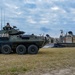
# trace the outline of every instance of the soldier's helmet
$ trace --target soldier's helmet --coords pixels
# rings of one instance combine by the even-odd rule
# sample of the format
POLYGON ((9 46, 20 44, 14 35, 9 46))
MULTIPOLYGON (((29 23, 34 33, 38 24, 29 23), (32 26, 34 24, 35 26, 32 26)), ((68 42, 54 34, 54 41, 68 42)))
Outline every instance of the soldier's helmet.
POLYGON ((6 26, 9 27, 10 27, 10 24, 8 22, 6 26))

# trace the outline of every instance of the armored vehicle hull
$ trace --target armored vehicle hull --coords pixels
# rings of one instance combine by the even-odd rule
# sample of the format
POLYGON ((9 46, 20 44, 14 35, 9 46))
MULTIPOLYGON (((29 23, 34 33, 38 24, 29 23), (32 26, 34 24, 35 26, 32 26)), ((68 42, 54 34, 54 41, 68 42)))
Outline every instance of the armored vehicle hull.
POLYGON ((41 48, 48 43, 48 39, 46 37, 42 36, 37 36, 33 34, 31 35, 24 35, 24 32, 22 31, 20 31, 14 28, 10 27, 4 27, 3 30, 0 31, 0 52, 4 54, 9 54, 13 52, 16 52, 18 54, 27 54, 25 53, 32 54, 37 54, 40 48, 41 48))

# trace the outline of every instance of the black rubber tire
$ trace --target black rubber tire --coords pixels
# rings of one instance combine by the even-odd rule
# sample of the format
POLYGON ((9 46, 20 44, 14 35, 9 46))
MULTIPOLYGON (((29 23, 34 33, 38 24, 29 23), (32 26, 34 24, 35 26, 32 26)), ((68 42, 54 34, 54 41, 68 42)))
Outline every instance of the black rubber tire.
POLYGON ((3 45, 1 49, 1 53, 4 54, 10 54, 12 51, 10 46, 8 45, 3 45))
POLYGON ((26 53, 26 47, 23 45, 18 45, 16 49, 16 53, 18 54, 22 54, 21 55, 26 53))
POLYGON ((30 45, 28 48, 28 54, 37 54, 38 52, 38 47, 35 45, 30 45))

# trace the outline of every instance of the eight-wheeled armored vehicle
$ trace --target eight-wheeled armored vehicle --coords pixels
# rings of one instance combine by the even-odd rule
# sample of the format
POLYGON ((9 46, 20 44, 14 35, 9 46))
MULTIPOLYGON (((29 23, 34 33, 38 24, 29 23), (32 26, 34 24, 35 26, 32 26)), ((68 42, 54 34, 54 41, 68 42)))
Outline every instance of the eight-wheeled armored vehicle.
POLYGON ((19 29, 16 28, 16 26, 11 27, 8 22, 7 25, 5 27, 4 26, 2 30, 0 30, 0 52, 4 54, 9 54, 13 52, 16 52, 18 54, 27 54, 25 53, 32 54, 37 54, 40 48, 41 48, 48 43, 48 39, 46 37, 42 36, 37 36, 33 34, 29 35, 24 35, 24 32, 19 30, 19 29))

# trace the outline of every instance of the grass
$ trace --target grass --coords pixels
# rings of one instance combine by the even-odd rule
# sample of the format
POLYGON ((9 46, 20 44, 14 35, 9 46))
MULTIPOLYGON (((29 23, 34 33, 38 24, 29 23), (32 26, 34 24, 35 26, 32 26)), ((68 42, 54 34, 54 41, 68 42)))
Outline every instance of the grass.
POLYGON ((27 55, 29 54, 23 55, 12 54, 6 55, 0 54, 0 75, 25 75, 23 74, 27 75, 25 74, 30 73, 29 75, 32 73, 37 73, 37 74, 38 75, 38 73, 43 73, 49 71, 53 70, 58 69, 64 68, 75 67, 75 48, 43 48, 45 49, 40 49, 39 53, 36 55, 27 55))

